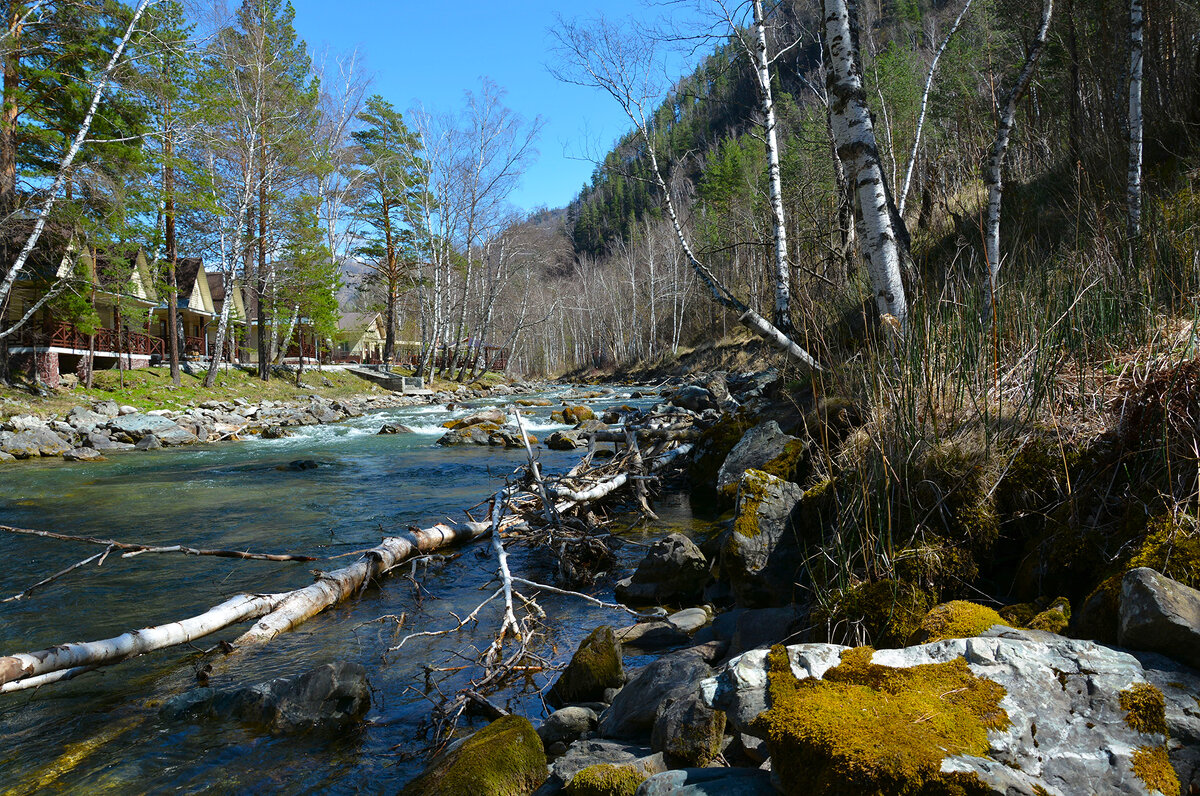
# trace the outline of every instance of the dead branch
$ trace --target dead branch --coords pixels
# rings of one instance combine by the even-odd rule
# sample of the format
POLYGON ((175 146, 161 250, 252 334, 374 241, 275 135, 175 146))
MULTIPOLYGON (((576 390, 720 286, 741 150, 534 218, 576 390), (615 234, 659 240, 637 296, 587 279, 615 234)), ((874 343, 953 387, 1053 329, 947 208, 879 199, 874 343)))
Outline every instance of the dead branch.
POLYGON ((103 551, 67 567, 62 570, 39 581, 21 592, 3 599, 0 603, 17 601, 29 596, 35 590, 54 581, 60 577, 85 566, 93 561, 100 559, 98 567, 113 549, 110 545, 103 551))
POLYGON ((99 545, 124 551, 122 558, 128 558, 145 553, 177 553, 196 556, 209 556, 253 560, 261 560, 283 562, 306 562, 317 561, 316 557, 294 554, 276 554, 254 553, 241 551, 200 549, 181 545, 154 546, 135 543, 129 543, 106 539, 0 525, 0 531, 17 534, 31 535, 53 539, 99 545))

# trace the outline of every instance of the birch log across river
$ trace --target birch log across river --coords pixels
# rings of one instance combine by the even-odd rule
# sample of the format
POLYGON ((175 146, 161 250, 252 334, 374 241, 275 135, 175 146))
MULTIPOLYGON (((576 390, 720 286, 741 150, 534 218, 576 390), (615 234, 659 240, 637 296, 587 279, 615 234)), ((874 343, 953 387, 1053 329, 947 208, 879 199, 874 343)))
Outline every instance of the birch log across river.
MULTIPOLYGON (((420 770, 421 759, 396 761, 396 751, 418 752, 429 702, 408 688, 423 681, 423 665, 443 661, 465 646, 490 644, 495 616, 449 637, 416 638, 384 659, 401 634, 453 625, 449 611, 466 613, 482 599, 480 589, 495 577, 496 562, 483 545, 460 548, 462 556, 416 566, 419 591, 404 577, 395 577, 327 609, 294 630, 230 658, 232 665, 212 674, 213 687, 239 686, 298 673, 335 658, 363 663, 378 694, 370 725, 352 739, 332 744, 270 736, 244 726, 164 724, 154 714, 105 744, 113 726, 195 683, 189 658, 197 649, 263 630, 247 623, 276 607, 271 596, 316 587, 311 570, 333 573, 360 564, 358 552, 378 546, 382 538, 444 523, 495 492, 526 457, 525 450, 434 447, 444 421, 478 410, 477 404, 448 412, 441 406, 382 411, 338 425, 305 427, 295 437, 113 456, 109 461, 85 464, 25 463, 5 472, 11 489, 0 494, 0 524, 145 545, 312 554, 318 562, 278 562, 181 555, 140 555, 124 560, 115 549, 98 568, 91 563, 0 609, 0 656, 69 642, 107 638, 118 658, 136 649, 124 635, 134 628, 166 627, 187 617, 200 617, 214 607, 247 611, 242 623, 195 642, 131 659, 38 689, 0 694, 0 731, 13 754, 0 757, 0 782, 40 782, 61 790, 144 792, 147 781, 165 789, 197 789, 218 779, 234 791, 351 792, 370 777, 401 784, 420 770), (376 436, 385 421, 405 424, 417 434, 376 436), (319 467, 300 471, 276 468, 296 459, 314 460, 319 467), (402 630, 372 620, 388 614, 406 618, 402 630)), ((0 533, 0 551, 14 564, 0 573, 0 594, 16 594, 44 576, 105 549, 97 545, 0 533)), ((537 600, 551 615, 557 647, 569 651, 596 625, 626 620, 571 597, 543 593, 537 600)), ((523 410, 530 432, 539 437, 566 426, 551 423, 546 407, 523 410)), ((684 505, 668 500, 654 505, 665 525, 684 526, 693 520, 684 505)), ((547 472, 563 472, 575 463, 580 452, 536 451, 547 472)), ((518 545, 507 551, 514 575, 537 573, 530 549, 518 545)), ((618 393, 588 402, 598 410, 610 404, 648 405, 654 401, 618 393)), ((537 702, 517 694, 512 711, 537 714, 537 702)), ((628 570, 644 550, 628 544, 620 565, 628 570)), ((594 595, 611 603, 611 592, 594 595)))

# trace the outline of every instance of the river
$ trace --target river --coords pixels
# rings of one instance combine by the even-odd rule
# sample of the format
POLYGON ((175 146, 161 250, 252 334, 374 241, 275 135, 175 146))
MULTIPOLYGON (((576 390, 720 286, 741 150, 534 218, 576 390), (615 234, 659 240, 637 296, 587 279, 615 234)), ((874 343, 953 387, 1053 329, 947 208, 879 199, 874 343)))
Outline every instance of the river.
MULTIPOLYGON (((108 461, 84 464, 45 462, 0 467, 0 523, 144 543, 311 554, 323 559, 312 563, 278 563, 173 555, 109 556, 102 566, 78 570, 21 601, 0 604, 0 654, 36 650, 55 643, 98 639, 196 614, 236 593, 285 591, 311 582, 310 570, 337 568, 355 559, 331 557, 374 546, 382 536, 454 516, 493 493, 525 458, 523 450, 436 447, 441 422, 472 410, 427 406, 378 411, 340 424, 301 428, 294 437, 115 455, 108 461), (415 434, 375 436, 384 421, 407 424, 415 434), (279 469, 298 458, 316 460, 315 470, 279 469)), ((176 723, 158 718, 158 704, 194 683, 195 656, 183 647, 165 650, 35 691, 0 696, 0 789, 7 793, 60 792, 393 792, 422 769, 423 723, 428 714, 423 665, 450 662, 456 649, 489 642, 498 617, 485 611, 479 626, 450 636, 413 639, 398 653, 386 653, 406 632, 452 627, 451 610, 461 615, 481 601, 496 564, 478 542, 446 562, 419 569, 415 581, 394 576, 349 604, 337 606, 241 660, 232 677, 213 678, 213 686, 241 685, 303 671, 336 658, 364 664, 374 693, 367 726, 339 737, 275 737, 232 722, 176 723), (371 622, 384 615, 405 616, 402 631, 393 621, 371 622)), ((88 545, 23 536, 0 536, 0 597, 18 593, 47 575, 100 550, 88 545)), ((542 596, 556 650, 564 658, 593 626, 625 619, 566 597, 542 596)), ((692 522, 685 498, 666 498, 658 527, 628 531, 620 562, 628 568, 640 555, 644 538, 692 522)), ((535 695, 508 693, 499 697, 536 720, 543 710, 535 695)), ((541 438, 556 428, 547 408, 531 408, 531 430, 541 438)), ((552 471, 570 466, 579 454, 539 450, 543 466, 552 471)), ((511 566, 541 576, 530 550, 516 547, 511 566)), ((620 392, 583 402, 598 408, 615 403, 647 404, 620 392)), ((239 635, 245 624, 199 641, 196 649, 239 635)), ((595 593, 611 599, 611 581, 595 593)))

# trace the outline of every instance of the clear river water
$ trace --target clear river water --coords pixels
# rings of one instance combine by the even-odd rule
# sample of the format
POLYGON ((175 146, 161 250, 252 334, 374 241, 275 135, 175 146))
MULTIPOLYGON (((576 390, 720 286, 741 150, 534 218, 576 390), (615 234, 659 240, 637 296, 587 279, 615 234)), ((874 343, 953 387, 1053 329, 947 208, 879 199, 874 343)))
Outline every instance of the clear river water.
MULTIPOLYGON (((99 639, 199 613, 237 593, 285 591, 311 583, 311 570, 342 567, 354 557, 330 558, 376 545, 382 536, 453 517, 484 499, 525 459, 525 451, 435 446, 443 421, 472 411, 435 405, 377 411, 340 424, 301 428, 294 437, 115 455, 105 462, 70 464, 49 461, 0 467, 0 523, 132 542, 309 554, 321 561, 282 563, 173 555, 109 556, 102 566, 77 570, 21 601, 0 604, 0 654, 37 650, 56 643, 99 639), (384 421, 407 424, 415 434, 376 436, 384 421), (298 471, 276 468, 296 459, 315 459, 318 468, 298 471)), ((244 631, 245 624, 185 646, 164 650, 37 690, 0 695, 0 792, 395 793, 422 768, 423 726, 431 704, 424 692, 424 665, 454 665, 454 651, 490 642, 498 616, 485 611, 478 626, 453 635, 412 640, 397 654, 386 650, 408 632, 450 627, 484 598, 496 564, 485 543, 476 543, 449 560, 417 570, 415 581, 395 576, 239 660, 235 671, 212 678, 215 687, 250 684, 340 659, 364 664, 374 693, 366 727, 338 736, 275 736, 232 722, 176 723, 158 717, 160 701, 195 685, 195 652, 244 631), (385 615, 405 616, 403 630, 392 621, 372 622, 385 615)), ((5 534, 0 537, 0 598, 101 550, 84 544, 5 534)), ((567 597, 543 596, 552 643, 564 660, 592 627, 626 619, 567 597)), ((641 555, 647 537, 693 521, 685 498, 668 496, 657 508, 662 519, 658 527, 627 531, 620 564, 627 568, 641 555)), ((501 693, 497 698, 536 720, 545 710, 534 694, 501 693)), ((540 449, 543 468, 567 469, 579 454, 540 449)), ((536 552, 517 546, 511 566, 540 577, 536 552)), ((542 437, 554 429, 548 407, 531 409, 532 432, 542 437)), ((642 404, 619 392, 586 403, 599 407, 617 403, 642 404)), ((611 598, 611 578, 597 586, 596 595, 611 598)))

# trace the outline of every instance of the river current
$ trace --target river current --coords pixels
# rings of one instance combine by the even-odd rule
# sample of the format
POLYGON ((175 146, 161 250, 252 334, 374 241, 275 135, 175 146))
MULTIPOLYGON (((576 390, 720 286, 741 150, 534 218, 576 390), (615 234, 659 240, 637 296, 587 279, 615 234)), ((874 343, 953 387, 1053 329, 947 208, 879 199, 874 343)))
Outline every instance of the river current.
MULTIPOLYGON (((336 568, 355 560, 352 554, 412 525, 424 527, 482 501, 525 459, 524 451, 434 445, 445 421, 498 401, 482 401, 451 411, 437 405, 376 411, 340 424, 301 428, 290 438, 115 455, 105 462, 68 464, 48 462, 0 467, 0 524, 146 543, 315 555, 319 561, 280 563, 175 555, 108 556, 102 565, 77 570, 20 601, 0 604, 0 654, 37 650, 58 642, 95 640, 197 614, 237 593, 285 591, 311 583, 311 570, 336 568), (376 436, 384 422, 404 423, 417 433, 376 436), (284 465, 299 458, 318 462, 315 469, 291 470, 284 465)), ((431 704, 424 692, 425 665, 454 665, 454 651, 490 642, 498 617, 485 611, 478 626, 450 636, 414 638, 399 653, 386 651, 409 632, 447 628, 484 598, 496 567, 484 544, 475 543, 443 562, 417 569, 414 579, 391 577, 356 600, 331 609, 238 662, 235 672, 213 677, 213 687, 250 684, 338 659, 364 664, 374 693, 366 727, 340 736, 274 736, 233 722, 177 723, 158 718, 160 701, 195 685, 196 651, 243 632, 245 624, 197 641, 195 647, 167 649, 34 691, 0 695, 0 793, 95 792, 395 792, 422 769, 423 725, 431 704), (392 620, 371 621, 389 615, 405 618, 402 630, 392 620)), ((0 537, 0 598, 101 550, 84 544, 5 534, 0 537)), ((594 626, 624 618, 569 598, 545 595, 538 600, 549 614, 550 639, 564 658, 594 626)), ((647 535, 692 522, 685 500, 677 497, 656 508, 663 520, 657 528, 627 532, 621 564, 628 568, 640 555, 647 535)), ((510 693, 497 697, 536 720, 544 708, 536 696, 510 693)), ((558 428, 547 407, 530 409, 530 430, 541 438, 558 428)), ((579 454, 539 449, 538 456, 549 471, 570 467, 579 454)), ((536 552, 518 546, 511 556, 514 569, 538 573, 536 552)), ((618 392, 585 402, 597 408, 617 403, 646 404, 618 392)), ((611 579, 594 592, 611 599, 611 579)))

